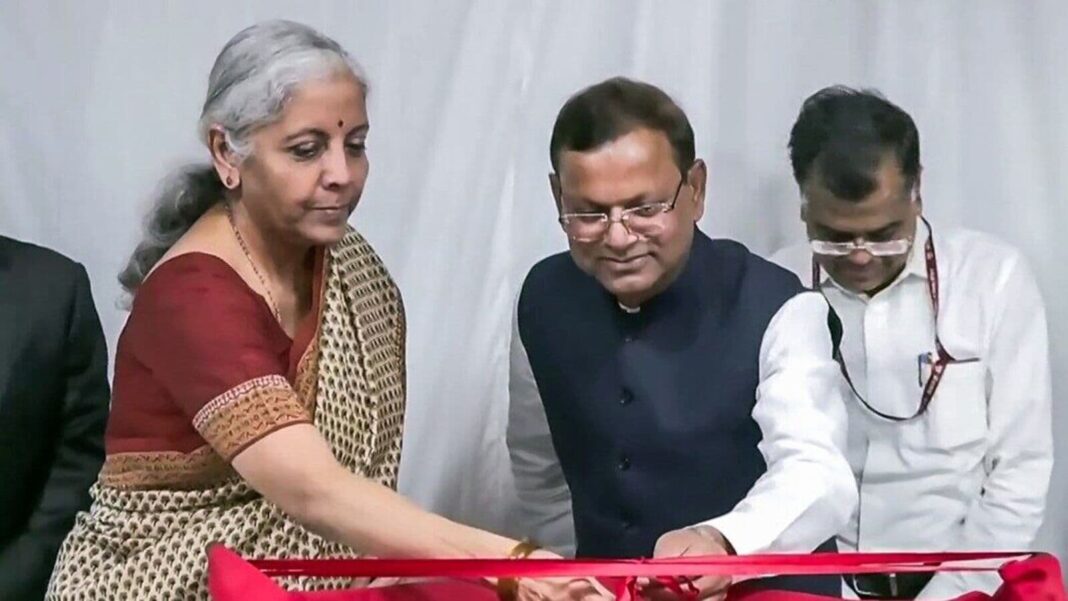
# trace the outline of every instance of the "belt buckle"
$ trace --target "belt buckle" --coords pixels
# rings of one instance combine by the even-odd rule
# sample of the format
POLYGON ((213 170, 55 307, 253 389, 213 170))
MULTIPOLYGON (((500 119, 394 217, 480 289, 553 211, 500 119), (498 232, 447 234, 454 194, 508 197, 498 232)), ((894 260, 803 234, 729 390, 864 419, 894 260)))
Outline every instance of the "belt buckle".
POLYGON ((857 574, 850 574, 848 577, 851 587, 858 596, 862 598, 880 598, 884 596, 884 594, 878 591, 873 591, 863 588, 857 574))
POLYGON ((889 592, 889 598, 898 598, 900 593, 899 573, 886 573, 884 574, 865 574, 874 580, 878 580, 884 578, 889 590, 868 590, 862 586, 862 579, 858 579, 858 575, 854 574, 848 575, 848 579, 852 589, 862 598, 886 599, 889 592))

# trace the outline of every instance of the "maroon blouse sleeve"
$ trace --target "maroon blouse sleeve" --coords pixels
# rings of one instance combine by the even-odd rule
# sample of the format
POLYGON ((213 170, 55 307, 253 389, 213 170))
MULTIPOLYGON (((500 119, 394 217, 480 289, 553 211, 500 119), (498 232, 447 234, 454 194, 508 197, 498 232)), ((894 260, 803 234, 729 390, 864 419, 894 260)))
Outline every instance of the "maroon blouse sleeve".
POLYGON ((136 294, 130 318, 137 321, 130 344, 131 350, 189 418, 199 433, 227 460, 264 435, 290 424, 311 422, 310 415, 286 379, 291 342, 278 325, 263 300, 220 258, 197 253, 179 256, 158 267, 136 294))

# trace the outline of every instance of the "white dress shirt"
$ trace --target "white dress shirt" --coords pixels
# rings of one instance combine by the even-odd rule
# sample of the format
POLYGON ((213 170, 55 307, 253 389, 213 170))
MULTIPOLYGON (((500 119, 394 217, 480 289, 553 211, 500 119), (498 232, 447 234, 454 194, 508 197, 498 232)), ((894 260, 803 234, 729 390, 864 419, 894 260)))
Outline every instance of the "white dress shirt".
MULTIPOLYGON (((872 414, 853 396, 849 403, 848 458, 860 488, 859 508, 838 540, 842 551, 1027 550, 1042 520, 1052 464, 1050 377, 1044 308, 1034 279, 1019 251, 979 232, 934 228, 933 232, 940 284, 939 337, 950 356, 978 361, 948 365, 926 413, 914 420, 895 423, 872 414)), ((917 237, 904 270, 892 284, 872 297, 847 291, 822 272, 820 287, 843 322, 843 355, 857 392, 880 412, 907 417, 917 411, 922 396, 917 356, 934 351, 934 317, 927 285, 923 247, 929 232, 918 220, 917 237)), ((992 593, 1000 581, 996 574, 945 573, 936 575, 920 594, 920 599, 948 599, 974 589, 992 593)), ((811 253, 806 243, 778 252, 772 260, 795 272, 807 286, 812 283, 811 253)))
MULTIPOLYGON (((844 455, 847 421, 844 404, 848 389, 832 356, 832 346, 827 325, 828 305, 823 297, 807 291, 784 303, 765 331, 760 350, 759 381, 752 416, 764 436, 758 447, 769 467, 731 512, 702 522, 719 530, 740 554, 767 552, 808 552, 831 537, 845 524, 857 503, 856 486, 844 455)), ((574 555, 575 543, 570 492, 552 443, 544 407, 515 322, 512 337, 509 422, 507 440, 520 503, 520 527, 538 542, 565 555, 574 555)))

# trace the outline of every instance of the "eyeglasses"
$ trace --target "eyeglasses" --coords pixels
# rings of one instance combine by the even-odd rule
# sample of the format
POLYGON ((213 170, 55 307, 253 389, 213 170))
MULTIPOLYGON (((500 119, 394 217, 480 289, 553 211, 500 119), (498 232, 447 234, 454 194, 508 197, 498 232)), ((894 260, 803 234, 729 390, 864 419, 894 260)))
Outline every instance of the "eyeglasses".
MULTIPOLYGON (((854 241, 844 242, 835 242, 824 240, 813 239, 808 242, 813 253, 819 255, 839 257, 847 256, 856 251, 864 251, 875 257, 886 257, 902 255, 908 253, 912 245, 913 237, 892 240, 871 242, 866 240, 858 244, 854 241)), ((909 203, 916 203, 919 198, 919 187, 914 185, 909 187, 909 203)), ((803 202, 807 203, 809 199, 805 198, 803 202)))
POLYGON ((629 234, 646 237, 655 236, 665 229, 666 224, 664 216, 675 208, 681 189, 687 180, 683 173, 671 201, 653 202, 621 210, 618 218, 612 218, 607 212, 582 212, 562 213, 558 220, 564 230, 572 240, 580 242, 590 242, 602 239, 613 223, 620 222, 629 234))
POLYGON ((819 255, 840 257, 849 255, 855 251, 864 251, 875 257, 899 256, 908 253, 912 244, 912 237, 886 241, 874 242, 864 241, 859 244, 855 241, 843 242, 835 242, 814 239, 809 241, 812 252, 819 255))

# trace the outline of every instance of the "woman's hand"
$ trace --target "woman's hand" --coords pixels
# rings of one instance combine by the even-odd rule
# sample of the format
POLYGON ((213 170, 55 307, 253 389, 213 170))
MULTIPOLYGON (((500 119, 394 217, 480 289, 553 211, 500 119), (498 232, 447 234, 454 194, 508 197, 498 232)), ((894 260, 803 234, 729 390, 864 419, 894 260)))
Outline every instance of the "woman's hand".
MULTIPOLYGON (((591 578, 574 579, 570 578, 541 578, 539 579, 520 579, 518 584, 517 601, 602 601, 613 600, 615 597, 597 581, 591 578)), ((561 557, 549 551, 540 550, 530 554, 529 559, 560 559, 561 557)))

